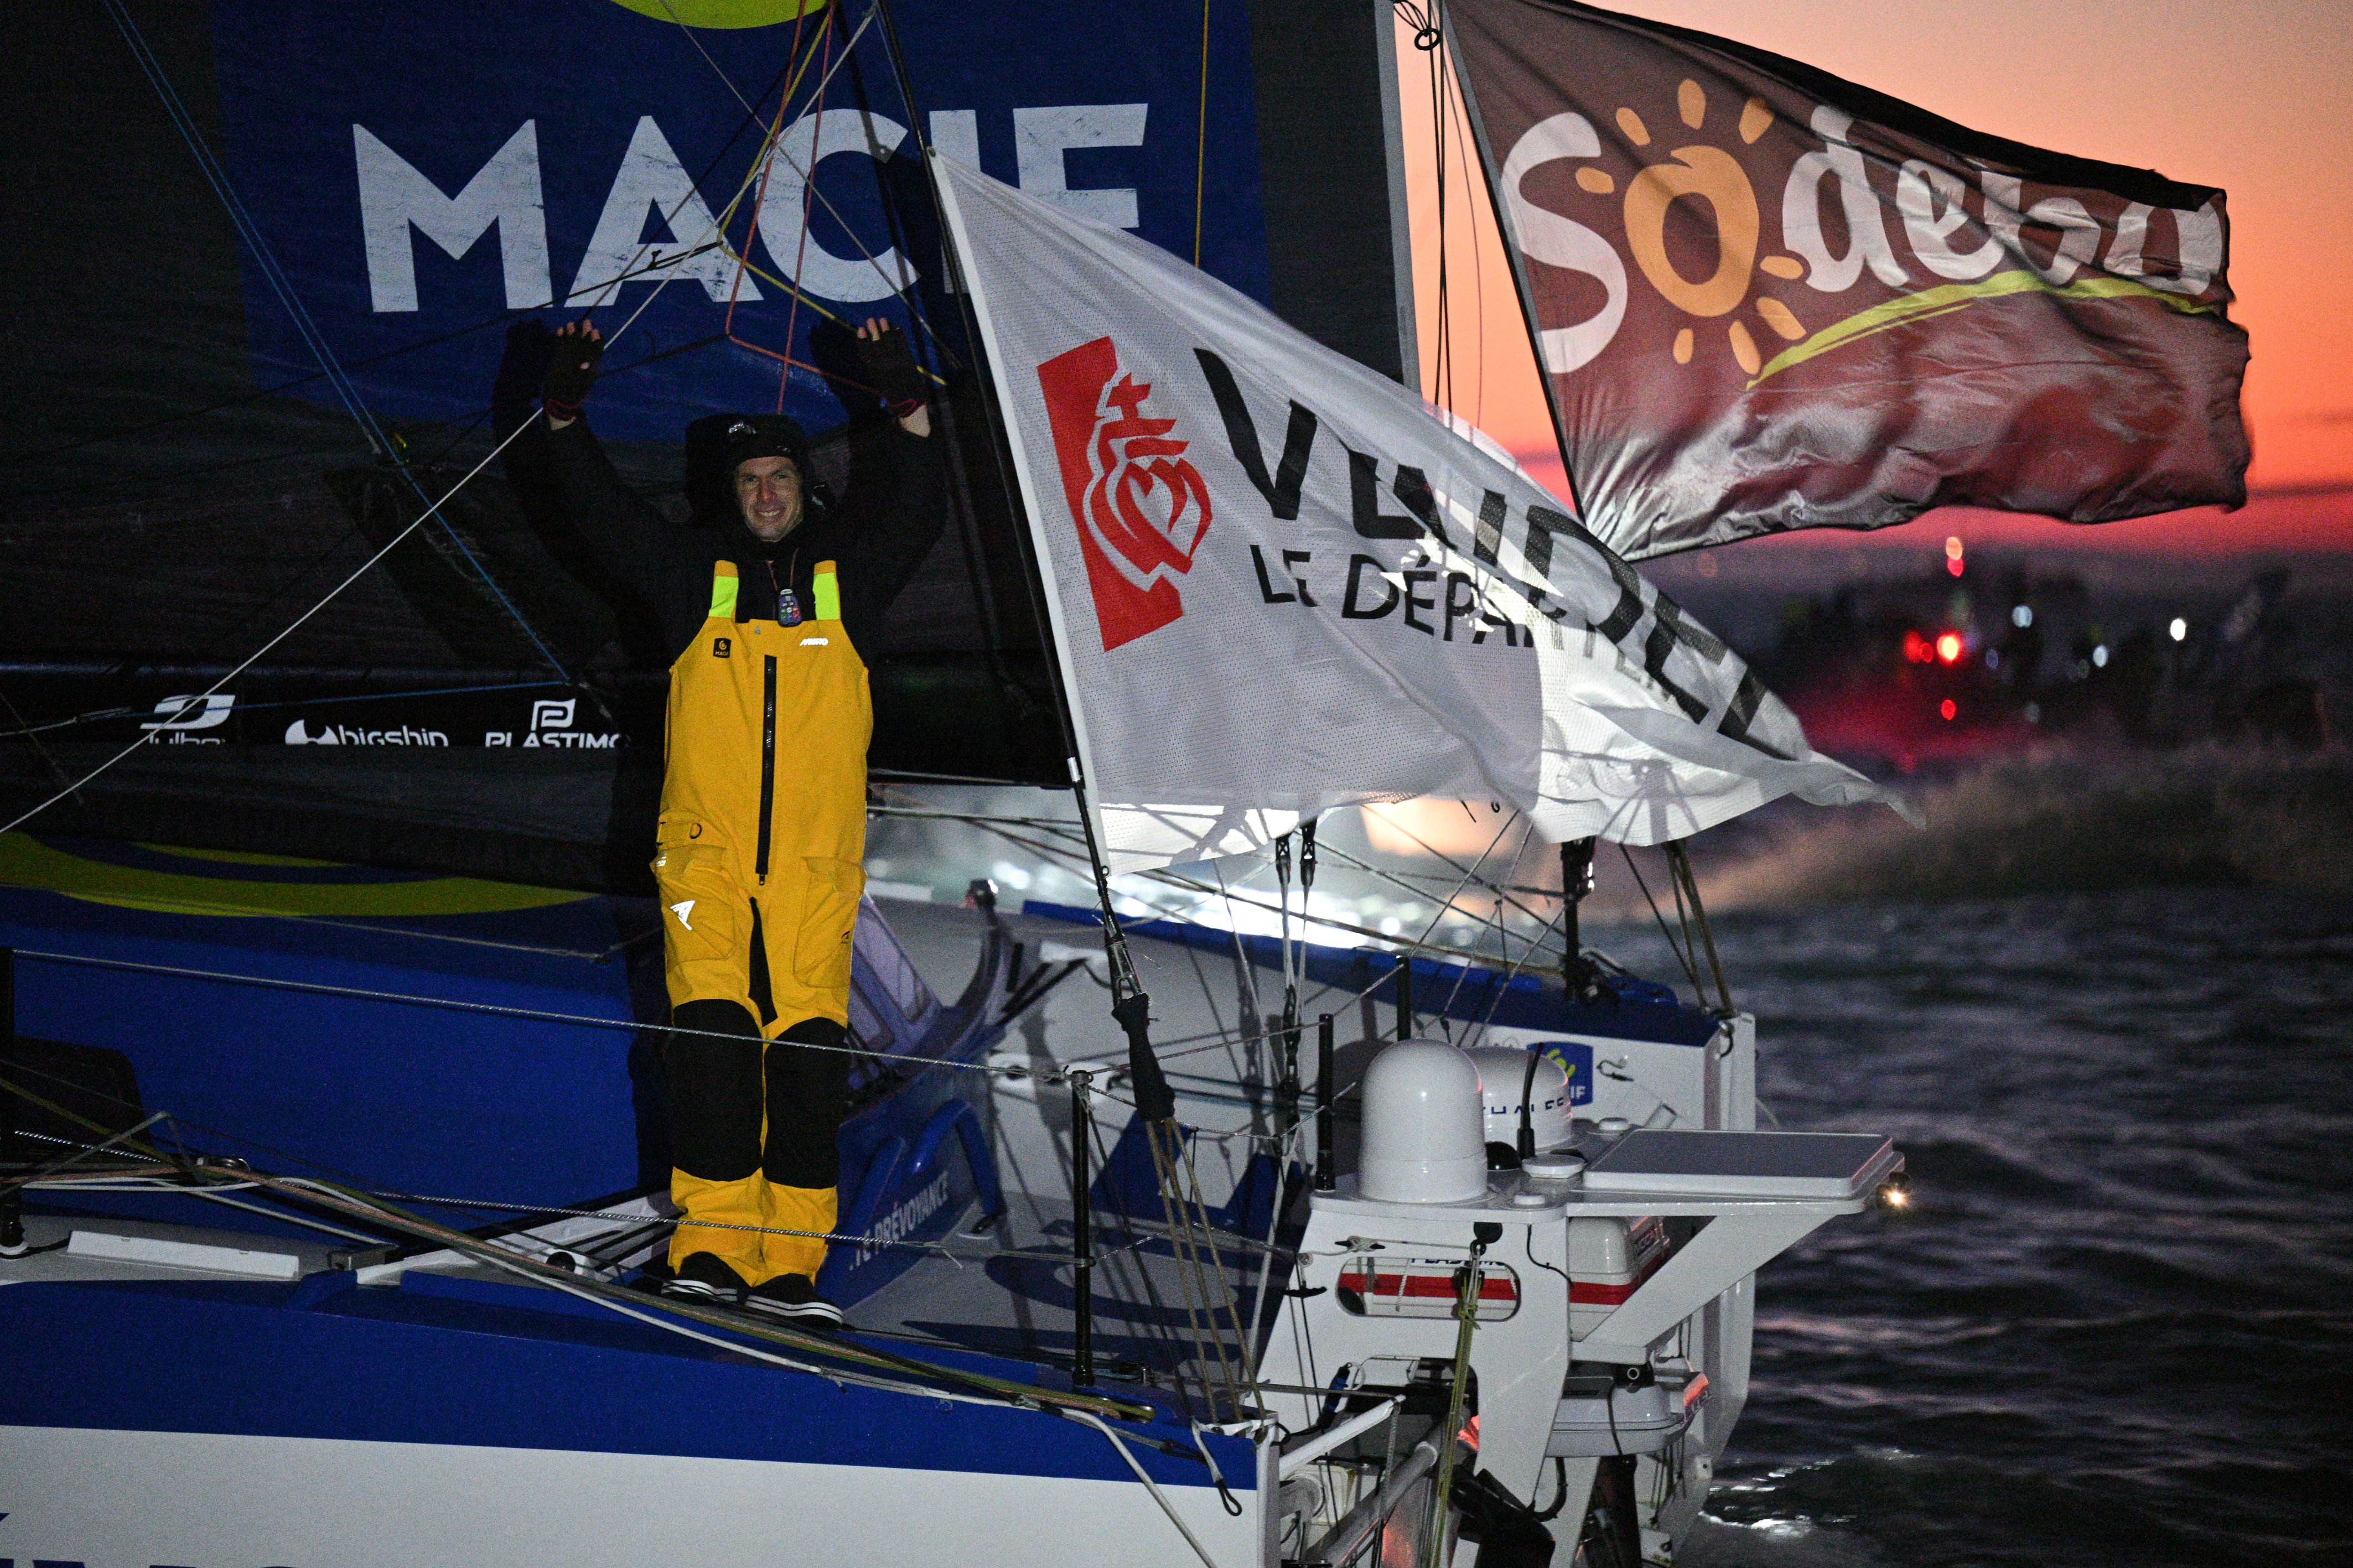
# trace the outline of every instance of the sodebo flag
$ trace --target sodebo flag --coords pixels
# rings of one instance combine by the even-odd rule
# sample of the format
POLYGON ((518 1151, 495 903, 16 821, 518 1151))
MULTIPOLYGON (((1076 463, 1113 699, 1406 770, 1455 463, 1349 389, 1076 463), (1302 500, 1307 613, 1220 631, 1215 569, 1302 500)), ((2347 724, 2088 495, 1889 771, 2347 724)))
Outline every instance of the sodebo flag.
POLYGON ((1592 835, 1640 845, 1680 837, 1788 793, 1825 805, 1890 799, 1859 774, 1810 751, 1796 720, 1720 641, 1683 614, 1509 461, 1451 430, 1411 393, 1304 337, 1240 294, 1130 234, 1068 216, 952 160, 934 161, 1008 428, 1089 777, 1113 867, 1124 869, 1240 851, 1287 829, 1297 816, 1368 801, 1419 796, 1512 803, 1554 840, 1592 835))
POLYGON ((1942 504, 1968 504, 2094 523, 2192 505, 2242 503, 2249 450, 2239 405, 2247 340, 2228 320, 2227 218, 2222 192, 1989 136, 1794 61, 1730 41, 1558 0, 1449 0, 1446 39, 1465 82, 1550 387, 1573 485, 1588 528, 1631 559, 1783 529, 1886 526, 1942 504))

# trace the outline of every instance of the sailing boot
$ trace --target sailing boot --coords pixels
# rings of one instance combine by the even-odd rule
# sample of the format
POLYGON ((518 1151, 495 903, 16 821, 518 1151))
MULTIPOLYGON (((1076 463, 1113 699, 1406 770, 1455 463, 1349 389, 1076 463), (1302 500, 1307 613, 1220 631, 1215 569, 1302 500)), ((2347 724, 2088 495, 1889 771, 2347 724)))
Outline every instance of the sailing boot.
POLYGON ((780 1319, 799 1327, 824 1330, 840 1329, 845 1320, 839 1308, 818 1295, 810 1278, 796 1272, 777 1276, 753 1289, 744 1303, 750 1310, 780 1319))
POLYGON ((744 1305, 747 1288, 742 1278, 724 1261, 712 1252, 695 1252, 687 1257, 678 1267, 675 1275, 661 1285, 660 1293, 665 1297, 695 1303, 736 1308, 744 1305))

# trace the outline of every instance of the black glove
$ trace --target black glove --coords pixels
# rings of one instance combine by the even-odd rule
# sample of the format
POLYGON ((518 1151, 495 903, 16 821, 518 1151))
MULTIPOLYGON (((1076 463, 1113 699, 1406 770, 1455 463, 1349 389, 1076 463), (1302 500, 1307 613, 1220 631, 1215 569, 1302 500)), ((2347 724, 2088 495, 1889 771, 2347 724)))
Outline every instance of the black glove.
POLYGON ((602 350, 601 339, 589 336, 585 331, 554 335, 552 358, 543 384, 543 405, 552 419, 569 420, 580 417, 583 403, 594 384, 597 364, 602 350))
POLYGON ((899 417, 905 418, 928 401, 927 382, 916 366, 906 334, 892 326, 884 325, 877 337, 856 339, 862 376, 899 417))

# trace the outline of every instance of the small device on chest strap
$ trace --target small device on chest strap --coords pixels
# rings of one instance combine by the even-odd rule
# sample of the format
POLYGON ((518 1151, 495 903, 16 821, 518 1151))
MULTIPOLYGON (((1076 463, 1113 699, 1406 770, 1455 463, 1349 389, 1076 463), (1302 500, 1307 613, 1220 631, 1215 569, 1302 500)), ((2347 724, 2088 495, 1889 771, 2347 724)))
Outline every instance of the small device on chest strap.
POLYGON ((786 584, 777 585, 773 562, 766 563, 773 587, 776 587, 777 600, 776 620, 784 627, 797 626, 805 618, 796 591, 788 584, 792 570, 797 568, 798 555, 797 551, 788 568, 786 584))

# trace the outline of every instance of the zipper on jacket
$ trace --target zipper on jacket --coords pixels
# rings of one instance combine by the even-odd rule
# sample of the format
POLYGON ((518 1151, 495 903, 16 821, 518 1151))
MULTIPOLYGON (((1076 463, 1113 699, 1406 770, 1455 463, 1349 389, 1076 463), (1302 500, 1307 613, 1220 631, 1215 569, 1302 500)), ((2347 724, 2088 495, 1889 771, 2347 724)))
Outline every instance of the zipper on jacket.
POLYGON ((777 662, 776 655, 767 655, 764 663, 764 710, 761 773, 755 874, 760 883, 765 883, 770 854, 776 767, 776 734, 777 662))

